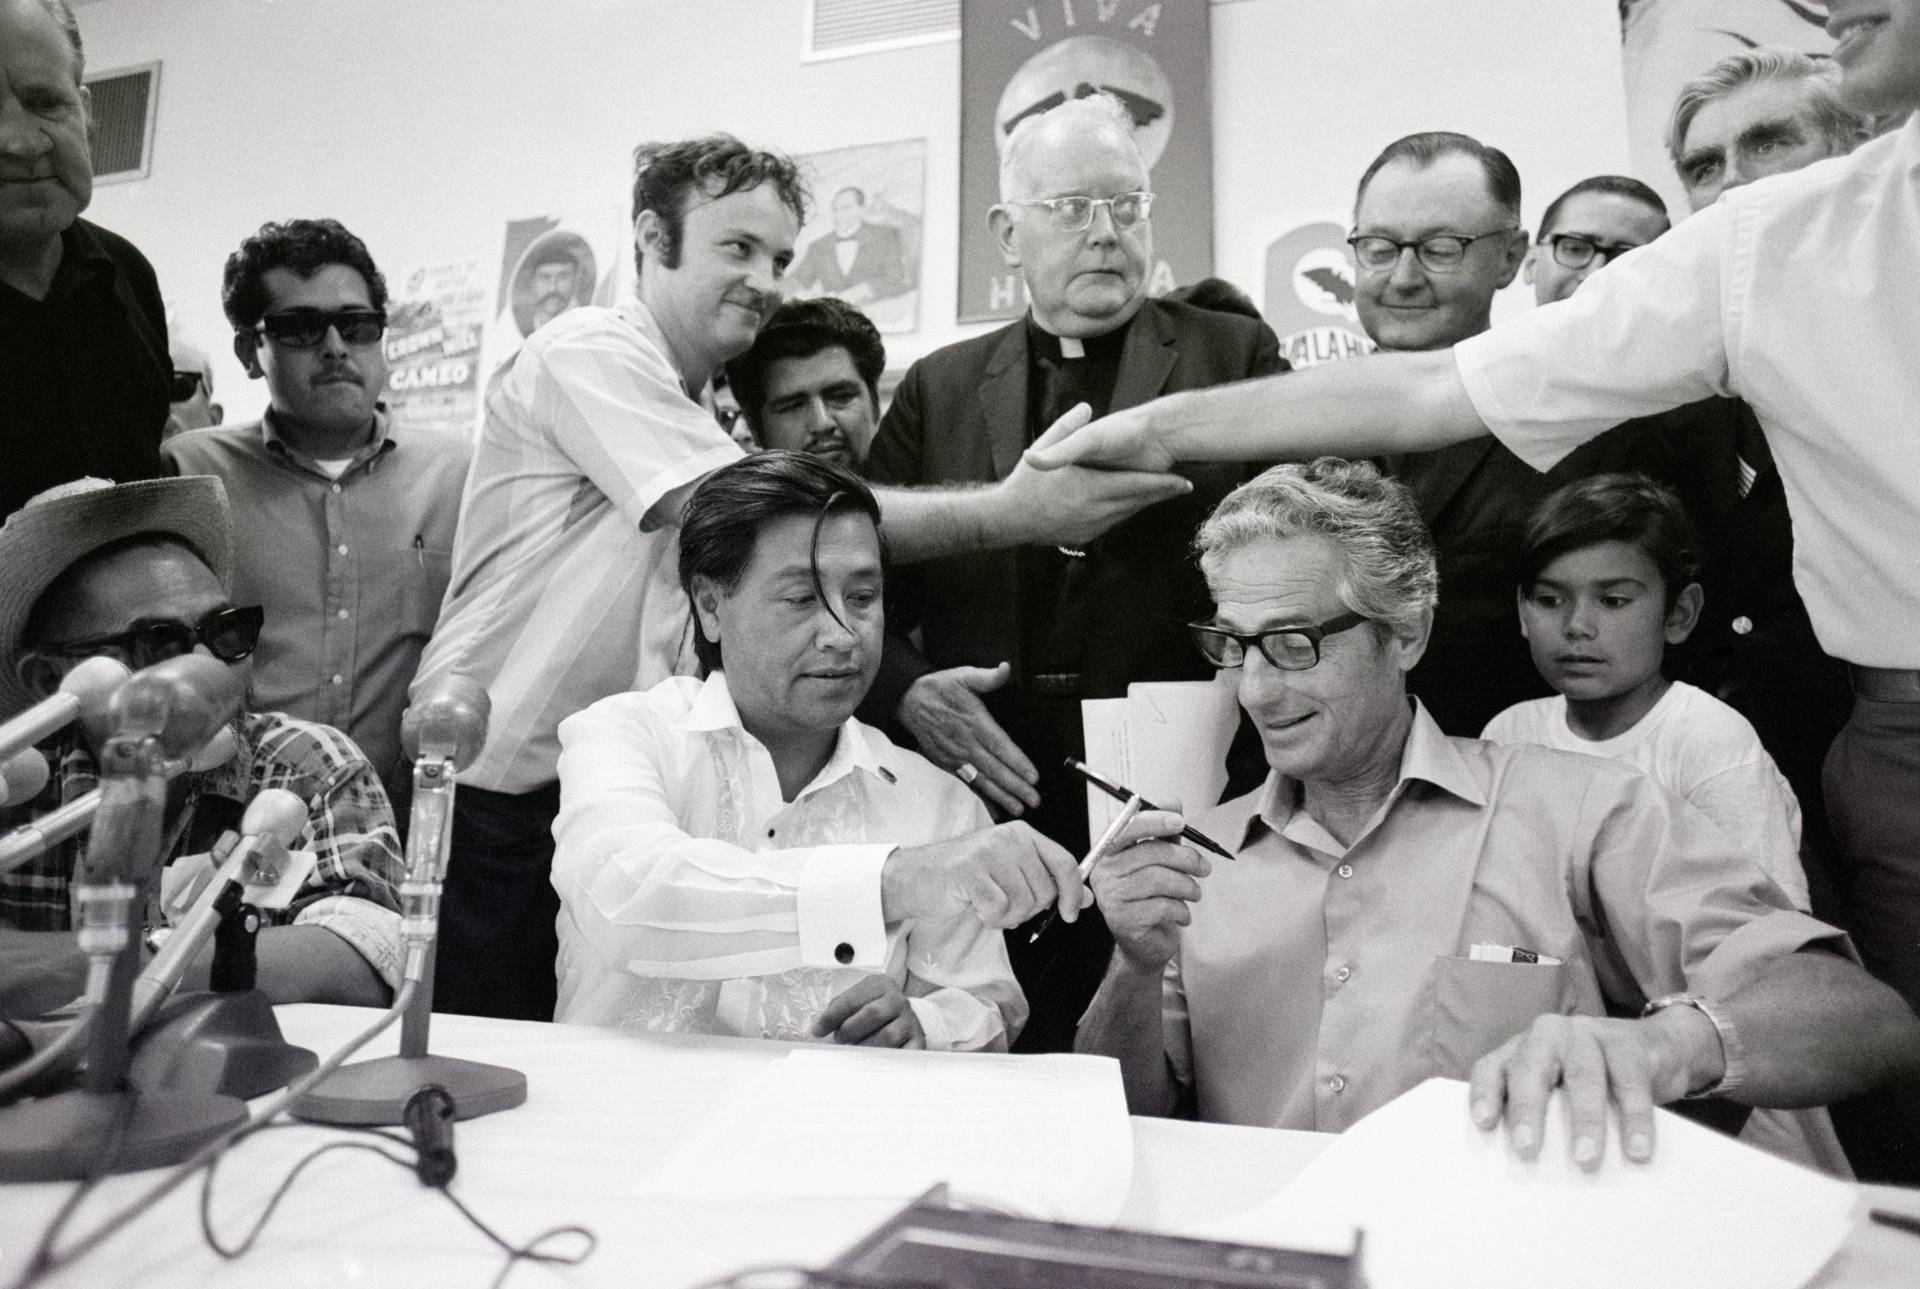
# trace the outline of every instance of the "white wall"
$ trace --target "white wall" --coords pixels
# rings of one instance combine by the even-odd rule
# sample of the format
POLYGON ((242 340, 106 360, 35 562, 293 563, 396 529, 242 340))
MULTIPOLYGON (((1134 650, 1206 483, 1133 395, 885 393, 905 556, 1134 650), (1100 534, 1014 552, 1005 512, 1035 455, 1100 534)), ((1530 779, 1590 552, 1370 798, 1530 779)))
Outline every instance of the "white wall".
MULTIPOLYGON (((77 10, 94 71, 159 59, 163 64, 151 177, 98 188, 89 217, 132 238, 152 258, 185 334, 216 353, 219 395, 231 419, 257 416, 265 395, 225 353, 227 329, 218 304, 220 266, 243 237, 267 219, 333 215, 363 237, 388 273, 424 261, 472 254, 497 264, 504 220, 549 211, 623 207, 634 143, 724 128, 754 143, 797 152, 922 136, 928 139, 927 232, 920 331, 888 340, 899 361, 982 329, 954 323, 959 51, 956 41, 814 64, 800 63, 802 0, 98 0, 77 10)), ((1627 167, 1616 0, 1232 0, 1213 6, 1217 271, 1260 297, 1263 247, 1273 234, 1309 216, 1346 220, 1356 175, 1385 142, 1416 129, 1462 129, 1510 151, 1526 182, 1530 222, 1553 194, 1588 174, 1627 167)), ((1495 316, 1525 305, 1511 290, 1495 316)), ((1142 0, 1120 0, 1123 20, 1142 0)))

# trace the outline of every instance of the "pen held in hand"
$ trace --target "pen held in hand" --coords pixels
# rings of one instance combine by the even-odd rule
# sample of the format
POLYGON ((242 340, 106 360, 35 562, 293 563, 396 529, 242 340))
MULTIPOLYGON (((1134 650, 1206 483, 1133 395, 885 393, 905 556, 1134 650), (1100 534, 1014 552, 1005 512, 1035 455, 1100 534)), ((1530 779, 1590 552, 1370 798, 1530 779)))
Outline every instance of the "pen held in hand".
MULTIPOLYGON (((1137 794, 1129 796, 1118 815, 1112 820, 1077 868, 1078 880, 1084 883, 1099 860, 1107 854, 1119 836, 1146 804, 1137 794)), ((1043 922, 1030 936, 1029 944, 1036 941, 1053 923, 1057 915, 1057 903, 1043 922)))
MULTIPOLYGON (((1124 801, 1139 795, 1107 779, 1076 758, 1068 757, 1065 761, 1066 768, 1099 790, 1116 799, 1124 801)), ((1203 849, 1230 860, 1235 860, 1237 856, 1220 844, 1188 824, 1182 828, 1181 837, 1203 849)), ((1142 808, 1152 811, 1161 809, 1153 803, 1142 800, 1142 808)))

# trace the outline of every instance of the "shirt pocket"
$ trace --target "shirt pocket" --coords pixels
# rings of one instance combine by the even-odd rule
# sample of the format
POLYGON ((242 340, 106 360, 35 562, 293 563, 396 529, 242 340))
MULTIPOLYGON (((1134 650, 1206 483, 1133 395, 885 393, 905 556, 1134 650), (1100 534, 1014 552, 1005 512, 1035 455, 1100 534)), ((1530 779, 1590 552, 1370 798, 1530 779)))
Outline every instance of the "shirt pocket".
POLYGON ((1434 1074, 1466 1079, 1474 1062, 1526 1028, 1540 1015, 1561 1012, 1566 964, 1510 963, 1480 961, 1447 955, 1437 959, 1429 1007, 1428 1044, 1434 1074))
POLYGON ((451 571, 452 551, 429 548, 417 541, 397 554, 401 620, 398 625, 406 633, 416 635, 424 642, 436 625, 451 571))

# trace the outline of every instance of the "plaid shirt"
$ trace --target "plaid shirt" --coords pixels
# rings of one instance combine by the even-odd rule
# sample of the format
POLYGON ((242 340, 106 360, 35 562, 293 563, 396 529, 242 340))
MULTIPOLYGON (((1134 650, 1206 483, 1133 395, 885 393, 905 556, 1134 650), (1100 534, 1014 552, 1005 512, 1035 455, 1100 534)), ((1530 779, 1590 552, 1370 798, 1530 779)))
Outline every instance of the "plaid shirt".
MULTIPOLYGON (((223 830, 235 829, 246 803, 265 788, 285 788, 309 803, 308 826, 292 848, 315 852, 319 863, 288 909, 262 911, 269 923, 323 926, 345 939, 394 988, 398 983, 401 961, 398 887, 406 871, 390 804, 380 781, 353 742, 337 730, 271 711, 243 714, 232 727, 239 747, 231 760, 211 770, 185 776, 183 807, 169 814, 167 861, 208 850, 223 830)), ((0 878, 0 920, 22 930, 67 930, 75 924, 73 875, 87 843, 84 833, 0 878)), ((28 806, 0 812, 0 825, 10 827, 31 821, 99 786, 95 757, 70 734, 45 749, 57 770, 46 790, 28 806)))

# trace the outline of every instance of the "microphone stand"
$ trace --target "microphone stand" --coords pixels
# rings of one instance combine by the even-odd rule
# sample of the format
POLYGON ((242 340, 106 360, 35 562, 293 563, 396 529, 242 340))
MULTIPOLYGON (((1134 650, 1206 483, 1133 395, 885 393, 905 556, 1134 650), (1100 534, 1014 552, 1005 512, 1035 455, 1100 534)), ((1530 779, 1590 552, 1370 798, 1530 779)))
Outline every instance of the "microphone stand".
MULTIPOLYGON (((143 1090, 202 1087, 244 1100, 283 1088, 318 1066, 316 1053, 285 1041, 269 999, 255 988, 254 938, 260 926, 260 911, 245 899, 250 861, 259 862, 275 855, 284 863, 287 853, 277 837, 251 836, 239 842, 187 919, 177 928, 162 955, 181 960, 211 937, 215 948, 208 990, 135 1000, 134 1025, 141 1031, 133 1055, 131 1077, 143 1090)), ((164 959, 157 957, 138 983, 148 985, 164 959)), ((294 825, 305 822, 302 808, 294 825)))
POLYGON ((420 720, 420 754, 414 766, 414 797, 409 831, 407 879, 402 887, 406 978, 418 983, 403 1017, 400 1054, 346 1065, 314 1087, 291 1107, 293 1117, 316 1122, 349 1125, 402 1125, 407 1104, 422 1087, 435 1083, 452 1095, 457 1120, 514 1108, 527 1100, 526 1075, 509 1068, 429 1053, 437 918, 451 830, 457 756, 465 761, 478 752, 479 737, 461 738, 461 722, 477 719, 484 732, 485 695, 475 689, 473 696, 427 702, 420 720))
POLYGON ((103 1171, 128 1171, 178 1163, 245 1120, 246 1105, 233 1097, 187 1091, 137 1091, 127 1081, 132 987, 142 959, 137 929, 163 844, 167 751, 162 737, 171 715, 167 694, 145 690, 123 704, 132 682, 115 696, 114 730, 101 754, 101 797, 82 870, 80 946, 90 958, 86 998, 91 1005, 87 1069, 82 1087, 0 1109, 0 1181, 76 1180, 103 1171))

